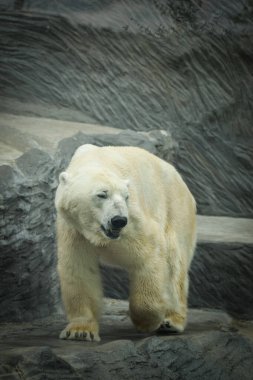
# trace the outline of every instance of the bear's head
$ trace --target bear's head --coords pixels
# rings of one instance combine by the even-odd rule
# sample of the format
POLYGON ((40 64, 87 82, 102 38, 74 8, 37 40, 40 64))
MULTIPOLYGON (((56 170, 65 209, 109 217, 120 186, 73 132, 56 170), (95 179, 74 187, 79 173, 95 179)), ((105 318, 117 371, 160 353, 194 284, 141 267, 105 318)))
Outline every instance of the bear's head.
POLYGON ((119 239, 125 232, 124 228, 128 222, 128 208, 129 186, 129 181, 121 178, 111 172, 98 170, 90 172, 72 174, 67 172, 61 173, 59 177, 60 182, 56 194, 55 204, 58 213, 60 213, 69 224, 76 229, 87 239, 93 244, 99 246, 104 245, 112 240, 119 239))

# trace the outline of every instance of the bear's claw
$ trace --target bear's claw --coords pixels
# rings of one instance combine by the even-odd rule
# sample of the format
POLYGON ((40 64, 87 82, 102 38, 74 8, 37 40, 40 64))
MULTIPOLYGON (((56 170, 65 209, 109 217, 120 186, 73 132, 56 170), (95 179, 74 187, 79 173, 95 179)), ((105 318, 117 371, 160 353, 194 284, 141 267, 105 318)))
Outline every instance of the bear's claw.
POLYGON ((99 334, 88 331, 81 330, 80 327, 77 331, 75 328, 70 328, 67 326, 60 334, 59 338, 61 339, 68 340, 75 340, 94 341, 100 341, 100 339, 99 334))
POLYGON ((160 326, 157 330, 158 333, 171 333, 175 334, 176 333, 180 333, 181 331, 174 326, 172 326, 170 322, 165 320, 160 326))

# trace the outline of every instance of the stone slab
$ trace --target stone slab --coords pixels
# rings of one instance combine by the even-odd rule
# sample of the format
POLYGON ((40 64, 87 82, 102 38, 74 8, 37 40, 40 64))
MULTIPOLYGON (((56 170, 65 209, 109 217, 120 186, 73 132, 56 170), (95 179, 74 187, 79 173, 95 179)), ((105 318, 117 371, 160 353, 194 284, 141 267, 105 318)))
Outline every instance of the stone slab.
POLYGON ((199 243, 205 243, 209 242, 216 243, 238 243, 249 244, 253 245, 253 219, 224 217, 207 216, 201 215, 197 215, 197 239, 199 243))
POLYGON ((0 116, 0 140, 1 144, 0 157, 2 164, 9 160, 10 156, 18 157, 17 153, 17 148, 21 150, 19 156, 30 148, 39 148, 51 153, 54 153, 57 148, 59 142, 64 139, 72 136, 79 132, 90 135, 105 134, 116 134, 122 131, 119 129, 97 124, 76 122, 39 117, 35 117, 1 113, 0 116), (13 152, 9 152, 12 148, 13 152))

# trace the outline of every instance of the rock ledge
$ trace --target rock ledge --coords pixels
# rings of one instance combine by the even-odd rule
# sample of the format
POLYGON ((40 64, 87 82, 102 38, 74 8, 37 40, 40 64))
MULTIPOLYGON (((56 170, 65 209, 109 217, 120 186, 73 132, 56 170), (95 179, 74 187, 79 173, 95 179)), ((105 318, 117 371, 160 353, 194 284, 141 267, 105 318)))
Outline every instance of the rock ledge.
POLYGON ((94 379, 98 380, 125 379, 195 379, 199 378, 212 380, 220 378, 224 380, 250 379, 253 368, 253 326, 250 322, 242 324, 233 320, 225 313, 213 310, 190 310, 189 317, 189 322, 185 332, 180 335, 155 335, 141 334, 136 332, 127 315, 127 301, 106 300, 104 313, 101 323, 101 333, 102 341, 98 343, 63 341, 58 339, 58 335, 65 323, 64 316, 60 315, 28 323, 18 324, 0 324, 0 379, 46 379, 50 380, 61 379, 94 379))

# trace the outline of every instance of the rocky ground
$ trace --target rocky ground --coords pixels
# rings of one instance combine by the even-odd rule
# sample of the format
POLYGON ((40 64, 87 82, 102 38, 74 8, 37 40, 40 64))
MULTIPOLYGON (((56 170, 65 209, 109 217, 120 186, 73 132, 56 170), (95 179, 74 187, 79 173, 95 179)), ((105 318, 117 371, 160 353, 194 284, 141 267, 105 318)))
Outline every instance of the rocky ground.
POLYGON ((65 323, 64 317, 59 315, 29 323, 17 324, 0 324, 0 379, 53 379, 102 379, 180 379, 220 379, 224 380, 251 379, 253 348, 253 325, 249 322, 240 323, 235 321, 225 313, 212 310, 190 310, 188 326, 182 335, 141 334, 136 332, 127 315, 127 302, 106 299, 104 313, 101 323, 101 343, 93 343, 58 340, 58 336, 65 323))

